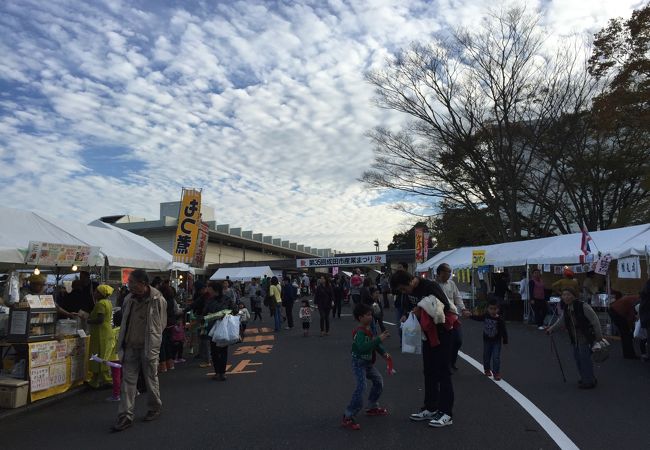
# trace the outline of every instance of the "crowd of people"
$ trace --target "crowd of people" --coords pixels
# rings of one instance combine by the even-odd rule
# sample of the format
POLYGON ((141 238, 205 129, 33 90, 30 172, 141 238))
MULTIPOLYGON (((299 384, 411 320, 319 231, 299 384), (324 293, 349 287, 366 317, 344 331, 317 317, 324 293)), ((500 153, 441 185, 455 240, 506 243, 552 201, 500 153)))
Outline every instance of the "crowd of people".
MULTIPOLYGON (((112 385, 111 401, 119 402, 118 419, 113 429, 120 432, 133 424, 135 395, 146 392, 148 396, 146 421, 155 420, 160 414, 162 405, 158 376, 185 361, 184 352, 188 343, 203 367, 213 366, 215 380, 225 381, 229 345, 217 345, 208 332, 229 313, 239 317, 240 337, 244 337, 248 321, 262 321, 265 306, 277 332, 294 328, 294 304, 299 301, 298 316, 305 338, 309 335, 314 310, 318 312, 320 337, 329 337, 333 319, 341 319, 342 304, 350 301, 354 318, 360 325, 354 330, 351 351, 353 372, 356 384, 352 398, 343 415, 342 426, 354 430, 361 428, 355 417, 362 410, 364 390, 368 381, 372 384, 366 414, 372 416, 388 415, 388 411, 379 405, 384 380, 374 366, 376 355, 390 359, 382 344, 389 335, 384 324, 384 315, 391 307, 391 297, 397 321, 403 322, 412 314, 421 326, 424 397, 421 409, 409 415, 412 421, 427 421, 431 427, 444 427, 453 424, 454 389, 451 375, 457 368, 458 352, 462 345, 461 319, 470 318, 483 323, 483 366, 485 375, 501 381, 501 348, 508 343, 508 333, 504 312, 509 294, 508 279, 493 283, 493 292, 484 296, 482 309, 470 311, 464 302, 449 265, 443 263, 437 267, 434 280, 409 274, 407 264, 391 274, 365 275, 357 268, 350 277, 343 275, 265 277, 244 283, 228 280, 195 283, 193 297, 187 306, 178 303, 179 296, 170 281, 157 277, 150 281, 146 271, 135 270, 129 276, 127 285, 118 290, 114 307, 110 299, 114 291, 112 287, 93 281, 87 272, 82 272, 70 291, 56 294, 56 304, 60 317, 82 319, 90 334, 90 353, 97 356, 90 364, 89 386, 96 388, 112 385)), ((518 282, 521 299, 530 305, 529 321, 550 335, 562 328, 567 330, 580 377, 578 387, 592 390, 597 384, 592 357, 604 341, 600 321, 590 302, 600 288, 593 274, 589 274, 581 287, 571 270, 564 270, 563 278, 547 288, 538 269, 518 282), (553 294, 561 298, 556 313, 548 301, 553 294)), ((635 340, 640 344, 641 355, 647 358, 646 336, 650 320, 650 285, 649 281, 638 295, 624 295, 615 291, 615 299, 607 311, 621 338, 624 358, 637 359, 635 340)), ((41 293, 44 283, 43 277, 31 276, 30 292, 41 293)))

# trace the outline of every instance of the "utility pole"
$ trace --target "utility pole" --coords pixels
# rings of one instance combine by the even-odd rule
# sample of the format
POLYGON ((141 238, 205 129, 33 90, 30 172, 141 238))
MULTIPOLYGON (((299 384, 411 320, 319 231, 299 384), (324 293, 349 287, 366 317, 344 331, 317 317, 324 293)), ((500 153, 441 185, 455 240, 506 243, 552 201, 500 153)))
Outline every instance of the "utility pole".
POLYGON ((374 245, 376 249, 376 252, 379 252, 379 242, 378 238, 374 240, 374 245))

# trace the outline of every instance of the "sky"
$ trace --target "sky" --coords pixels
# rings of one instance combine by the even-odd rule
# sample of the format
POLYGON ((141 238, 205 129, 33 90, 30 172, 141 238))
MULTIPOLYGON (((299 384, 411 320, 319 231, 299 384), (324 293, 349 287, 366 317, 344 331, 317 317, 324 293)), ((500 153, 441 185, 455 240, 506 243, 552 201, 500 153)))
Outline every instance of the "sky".
MULTIPOLYGON (((398 127, 404 117, 373 105, 373 89, 364 79, 365 71, 382 68, 388 56, 416 40, 426 42, 457 27, 471 27, 484 17, 486 2, 477 0, 413 0, 213 1, 171 0, 129 1, 3 0, 0 4, 0 152, 0 205, 37 211, 65 219, 88 222, 102 216, 122 214, 158 219, 160 202, 179 201, 182 187, 203 188, 203 202, 215 208, 218 221, 309 246, 347 251, 374 251, 374 238, 384 250, 394 235, 418 220, 393 208, 400 195, 367 189, 358 179, 373 163, 373 147, 366 134, 376 126, 398 127)), ((542 13, 542 23, 555 39, 574 33, 594 34, 613 17, 628 17, 641 2, 625 0, 527 1, 526 8, 542 13)))

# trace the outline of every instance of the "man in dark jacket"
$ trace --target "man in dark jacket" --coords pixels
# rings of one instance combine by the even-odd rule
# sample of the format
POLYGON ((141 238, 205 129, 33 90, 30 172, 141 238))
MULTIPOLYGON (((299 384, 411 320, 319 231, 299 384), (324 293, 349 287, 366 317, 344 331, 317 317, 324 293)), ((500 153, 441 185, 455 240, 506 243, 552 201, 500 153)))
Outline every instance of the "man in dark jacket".
POLYGON ((296 299, 296 289, 292 286, 290 277, 283 277, 281 297, 282 295, 282 306, 285 308, 287 321, 287 325, 284 329, 292 329, 294 325, 293 314, 293 306, 296 299))
MULTIPOLYGON (((452 417, 454 394, 450 366, 453 339, 451 331, 445 327, 445 324, 437 324, 435 328, 439 343, 423 342, 422 349, 424 372, 424 389, 425 393, 424 404, 420 412, 409 415, 412 421, 427 421, 431 427, 445 427, 453 424, 452 417)), ((399 270, 392 275, 390 282, 392 290, 410 296, 409 301, 402 305, 403 311, 402 321, 405 321, 410 311, 417 315, 427 314, 423 309, 412 305, 425 297, 432 295, 444 305, 444 310, 446 314, 456 309, 449 302, 441 287, 434 281, 412 276, 407 271, 399 270)))

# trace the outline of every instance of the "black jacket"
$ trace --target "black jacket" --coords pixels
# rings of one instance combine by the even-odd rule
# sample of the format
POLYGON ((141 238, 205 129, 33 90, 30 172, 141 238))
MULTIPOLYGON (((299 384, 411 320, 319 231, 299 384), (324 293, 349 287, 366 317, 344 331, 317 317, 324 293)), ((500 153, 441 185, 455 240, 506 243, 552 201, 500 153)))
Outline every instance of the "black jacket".
POLYGON ((471 319, 478 321, 484 322, 484 326, 483 337, 484 341, 493 342, 497 342, 502 341, 504 345, 508 343, 508 336, 505 322, 499 315, 495 318, 486 313, 481 316, 471 316, 471 319))

